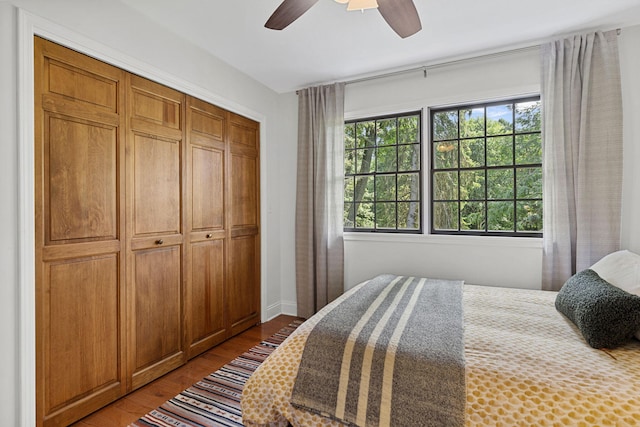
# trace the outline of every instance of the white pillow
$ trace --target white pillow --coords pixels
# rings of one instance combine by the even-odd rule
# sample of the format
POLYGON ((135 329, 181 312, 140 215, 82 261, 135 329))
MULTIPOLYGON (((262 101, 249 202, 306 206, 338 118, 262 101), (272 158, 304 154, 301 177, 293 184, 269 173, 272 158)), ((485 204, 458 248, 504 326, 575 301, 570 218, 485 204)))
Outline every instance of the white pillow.
MULTIPOLYGON (((640 296, 640 255, 634 253, 627 250, 622 250, 609 254, 591 266, 591 270, 595 271, 600 277, 611 284, 632 294, 640 296)), ((640 330, 635 335, 640 341, 640 330)))

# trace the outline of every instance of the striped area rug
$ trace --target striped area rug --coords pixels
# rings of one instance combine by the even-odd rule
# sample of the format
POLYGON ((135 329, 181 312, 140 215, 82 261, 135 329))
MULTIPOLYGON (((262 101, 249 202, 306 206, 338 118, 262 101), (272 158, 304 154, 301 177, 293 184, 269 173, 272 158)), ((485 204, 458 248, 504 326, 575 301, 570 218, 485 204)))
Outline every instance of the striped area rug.
POLYGON ((240 405, 240 400, 244 384, 250 376, 257 368, 302 322, 295 321, 289 325, 224 366, 150 412, 133 423, 128 427, 242 427, 242 417, 240 405))

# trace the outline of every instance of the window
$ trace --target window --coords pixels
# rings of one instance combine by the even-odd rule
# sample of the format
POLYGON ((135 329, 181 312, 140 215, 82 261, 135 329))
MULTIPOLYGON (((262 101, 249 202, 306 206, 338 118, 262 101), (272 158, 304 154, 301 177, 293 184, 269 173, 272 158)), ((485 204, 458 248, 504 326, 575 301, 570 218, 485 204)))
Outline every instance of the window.
POLYGON ((439 234, 460 234, 526 236, 538 237, 542 235, 542 152, 540 118, 540 98, 536 97, 500 102, 431 110, 431 133, 430 138, 431 160, 431 232, 439 234))
POLYGON ((345 123, 345 182, 344 227, 345 231, 421 233, 422 229, 421 187, 422 181, 421 152, 421 111, 409 113, 350 121, 345 123))

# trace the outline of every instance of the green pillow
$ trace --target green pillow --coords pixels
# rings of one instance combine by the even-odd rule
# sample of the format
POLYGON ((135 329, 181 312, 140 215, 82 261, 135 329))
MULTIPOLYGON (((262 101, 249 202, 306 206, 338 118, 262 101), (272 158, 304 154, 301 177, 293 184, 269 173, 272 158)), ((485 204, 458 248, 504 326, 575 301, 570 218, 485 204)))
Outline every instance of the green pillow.
POLYGON ((580 272, 571 277, 563 286, 557 295, 555 303, 556 308, 576 325, 589 345, 594 348, 613 348, 629 341, 640 328, 640 297, 629 293, 608 283, 592 270, 588 269, 580 272))

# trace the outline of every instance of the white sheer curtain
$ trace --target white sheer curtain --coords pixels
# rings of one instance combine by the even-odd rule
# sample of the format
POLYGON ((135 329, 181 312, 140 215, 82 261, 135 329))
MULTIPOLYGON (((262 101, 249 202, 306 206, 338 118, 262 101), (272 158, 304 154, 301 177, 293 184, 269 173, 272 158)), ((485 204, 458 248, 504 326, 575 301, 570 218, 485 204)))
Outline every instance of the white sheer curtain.
POLYGON ((622 170, 622 107, 617 35, 616 31, 579 35, 542 45, 542 84, 544 168, 543 273, 543 289, 556 290, 573 274, 589 267, 604 255, 619 249, 620 232, 622 170))
POLYGON ((299 91, 297 186, 296 213, 296 267, 297 315, 307 318, 344 292, 343 204, 344 178, 344 82, 331 85, 310 88, 299 91))

